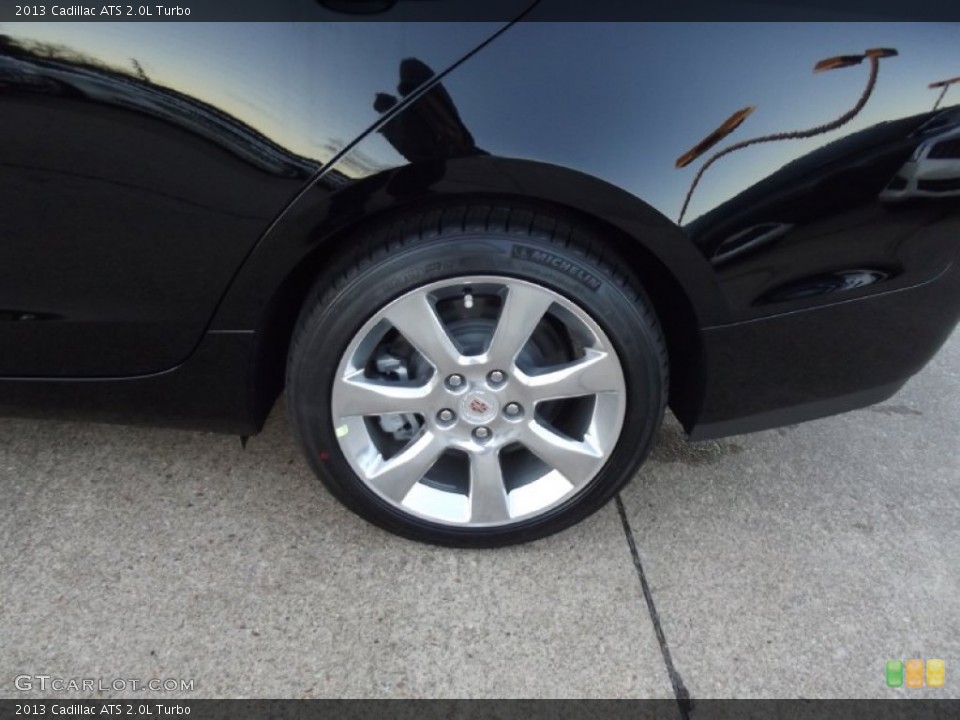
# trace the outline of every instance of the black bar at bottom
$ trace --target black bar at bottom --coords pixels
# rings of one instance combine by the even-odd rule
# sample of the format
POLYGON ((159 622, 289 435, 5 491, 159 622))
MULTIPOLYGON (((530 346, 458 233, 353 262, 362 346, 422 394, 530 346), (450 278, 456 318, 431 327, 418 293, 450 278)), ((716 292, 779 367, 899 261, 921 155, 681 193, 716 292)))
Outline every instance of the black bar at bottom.
MULTIPOLYGON (((470 720, 674 720, 680 715, 676 700, 283 700, 225 700, 121 699, 108 701, 25 699, 0 701, 0 719, 36 717, 94 717, 147 718, 188 717, 194 720, 305 720, 317 718, 336 720, 452 720, 462 718, 470 720)), ((694 700, 690 716, 695 720, 748 720, 753 718, 795 720, 883 720, 887 719, 936 720, 960 717, 960 700, 897 699, 893 700, 694 700)))

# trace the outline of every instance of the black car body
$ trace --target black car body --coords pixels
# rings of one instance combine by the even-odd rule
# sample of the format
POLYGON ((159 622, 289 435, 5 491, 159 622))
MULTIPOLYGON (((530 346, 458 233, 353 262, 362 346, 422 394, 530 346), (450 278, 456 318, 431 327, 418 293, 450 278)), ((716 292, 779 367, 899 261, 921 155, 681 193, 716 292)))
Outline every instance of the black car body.
MULTIPOLYGON (((537 23, 537 9, 516 23, 62 24, 4 24, 0 29, 0 406, 5 413, 46 413, 51 407, 98 419, 149 422, 251 435, 259 431, 282 386, 294 324, 319 276, 371 225, 471 202, 557 211, 594 231, 642 287, 660 321, 669 362, 669 406, 694 440, 758 430, 857 408, 889 398, 932 357, 960 319, 960 85, 960 30, 950 24, 627 24, 537 23)), ((588 295, 600 281, 597 270, 532 245, 525 259, 567 276, 588 295)), ((518 0, 511 7, 516 18, 532 3, 518 0)))

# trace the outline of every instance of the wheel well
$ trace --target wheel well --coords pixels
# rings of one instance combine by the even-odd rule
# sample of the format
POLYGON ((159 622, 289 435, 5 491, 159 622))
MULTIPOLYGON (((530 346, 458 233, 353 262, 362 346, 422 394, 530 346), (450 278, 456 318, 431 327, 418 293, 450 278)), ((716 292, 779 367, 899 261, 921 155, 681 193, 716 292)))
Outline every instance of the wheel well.
POLYGON ((693 422, 699 409, 704 377, 699 326, 694 309, 686 293, 668 268, 636 238, 602 219, 568 206, 523 197, 498 194, 494 197, 487 195, 446 196, 440 201, 414 203, 382 211, 340 228, 326 236, 287 276, 271 300, 260 329, 260 343, 255 368, 255 401, 260 421, 265 418, 283 386, 287 353, 298 316, 309 291, 323 272, 332 250, 349 237, 393 217, 480 200, 484 202, 495 200, 506 205, 521 205, 562 215, 571 222, 589 229, 608 240, 611 250, 621 258, 646 292, 662 325, 668 349, 670 379, 669 405, 684 427, 693 422))

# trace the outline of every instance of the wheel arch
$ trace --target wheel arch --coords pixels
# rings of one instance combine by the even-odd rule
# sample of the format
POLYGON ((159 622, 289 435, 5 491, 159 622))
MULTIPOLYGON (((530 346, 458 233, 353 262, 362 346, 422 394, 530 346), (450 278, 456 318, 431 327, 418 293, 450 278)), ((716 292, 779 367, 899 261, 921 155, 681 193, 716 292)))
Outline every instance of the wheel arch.
POLYGON ((286 354, 297 317, 309 291, 328 266, 330 258, 366 229, 406 214, 478 201, 515 205, 558 214, 603 236, 648 294, 664 330, 670 361, 670 407, 684 426, 690 427, 699 412, 705 377, 700 328, 717 321, 717 311, 723 307, 712 269, 679 227, 643 201, 603 181, 566 168, 531 161, 481 157, 444 162, 441 167, 407 166, 365 178, 333 190, 321 181, 300 196, 265 235, 238 274, 212 324, 211 330, 256 330, 259 339, 251 373, 251 391, 258 424, 262 422, 283 386, 286 354))

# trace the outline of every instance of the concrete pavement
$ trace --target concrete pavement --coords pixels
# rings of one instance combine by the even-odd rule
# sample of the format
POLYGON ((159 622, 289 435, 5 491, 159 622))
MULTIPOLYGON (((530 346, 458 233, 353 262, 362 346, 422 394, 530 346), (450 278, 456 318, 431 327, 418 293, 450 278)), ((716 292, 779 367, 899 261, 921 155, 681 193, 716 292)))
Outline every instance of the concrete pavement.
POLYGON ((0 521, 0 696, 22 699, 49 697, 163 697, 163 693, 17 691, 13 678, 25 674, 65 678, 194 679, 196 690, 172 697, 673 697, 678 681, 695 697, 960 697, 960 522, 960 337, 957 332, 928 369, 882 406, 804 425, 699 445, 686 445, 674 420, 668 422, 646 467, 622 494, 623 519, 614 503, 578 527, 531 545, 494 551, 458 551, 425 546, 390 536, 342 510, 313 478, 298 454, 281 405, 245 452, 236 438, 208 434, 43 420, 0 419, 0 491, 6 511, 0 521), (885 660, 944 658, 948 675, 943 689, 891 690, 883 685, 885 660), (631 531, 653 605, 646 601, 622 519, 631 531))

